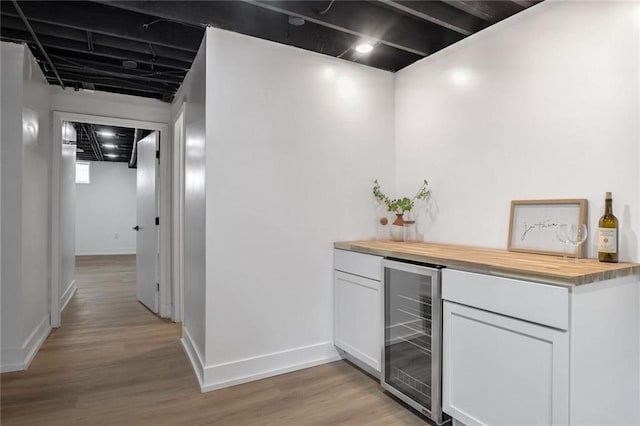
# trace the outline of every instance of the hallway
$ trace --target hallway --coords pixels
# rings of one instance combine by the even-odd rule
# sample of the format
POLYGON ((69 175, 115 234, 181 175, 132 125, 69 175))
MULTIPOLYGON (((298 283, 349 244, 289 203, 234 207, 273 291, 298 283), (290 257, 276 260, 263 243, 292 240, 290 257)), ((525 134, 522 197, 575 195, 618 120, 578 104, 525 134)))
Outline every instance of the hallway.
POLYGON ((53 331, 26 372, 10 373, 2 376, 2 424, 47 424, 126 423, 136 416, 155 410, 159 401, 169 389, 175 389, 177 393, 192 389, 197 392, 197 383, 180 344, 180 326, 158 318, 149 312, 135 299, 135 256, 82 256, 77 258, 76 273, 77 291, 63 312, 61 328, 53 331), (129 410, 136 408, 136 414, 129 410))
POLYGON ((405 407, 382 393, 377 382, 346 363, 341 361, 204 394, 200 393, 197 381, 180 343, 181 326, 155 317, 135 299, 135 256, 83 256, 77 258, 76 268, 77 292, 63 312, 62 327, 53 331, 26 372, 6 373, 1 376, 1 425, 203 425, 214 424, 237 425, 269 424, 276 425, 324 424, 426 424, 405 407))

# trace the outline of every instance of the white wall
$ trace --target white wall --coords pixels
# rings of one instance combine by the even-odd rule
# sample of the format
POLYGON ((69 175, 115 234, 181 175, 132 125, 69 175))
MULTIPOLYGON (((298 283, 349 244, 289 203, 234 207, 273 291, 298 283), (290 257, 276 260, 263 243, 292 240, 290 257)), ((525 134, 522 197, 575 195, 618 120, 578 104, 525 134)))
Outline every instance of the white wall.
POLYGON ((48 84, 38 65, 29 50, 25 48, 23 71, 24 90, 23 125, 22 211, 22 265, 23 323, 25 330, 25 349, 34 353, 42 342, 36 341, 47 337, 49 329, 49 299, 50 231, 49 202, 51 191, 49 178, 50 174, 51 142, 51 115, 49 107, 49 99, 48 84))
POLYGON ((82 90, 77 92, 70 88, 64 90, 57 86, 50 86, 51 102, 51 110, 57 111, 92 115, 162 123, 167 123, 169 120, 170 108, 169 104, 153 99, 98 91, 92 92, 82 90))
POLYGON ((1 183, 2 211, 1 237, 2 241, 1 293, 2 315, 1 353, 2 371, 19 369, 24 357, 20 351, 23 340, 23 330, 20 322, 22 297, 21 289, 22 259, 21 241, 22 155, 22 121, 23 89, 22 73, 24 49, 21 45, 0 42, 1 64, 0 86, 2 123, 1 129, 2 173, 1 183))
POLYGON ((204 185, 205 171, 205 96, 206 38, 204 38, 190 70, 172 104, 172 122, 177 118, 181 105, 185 105, 184 118, 185 122, 184 195, 184 230, 183 241, 184 247, 183 338, 193 349, 198 365, 197 370, 201 381, 205 347, 205 235, 205 189, 204 185))
POLYGON ((205 389, 211 389, 328 361, 336 357, 332 341, 332 242, 341 239, 369 238, 375 234, 372 217, 371 185, 374 177, 393 187, 393 102, 394 74, 282 45, 216 29, 207 29, 206 128, 206 312, 205 389))
POLYGON ((50 331, 49 314, 49 245, 50 230, 49 207, 50 192, 51 124, 48 84, 34 58, 25 47, 2 43, 2 89, 3 133, 2 137, 3 183, 2 243, 3 247, 2 284, 2 371, 8 371, 25 369, 50 331), (5 195, 7 185, 12 187, 5 195))
POLYGON ((597 255, 595 232, 604 207, 604 191, 613 191, 614 212, 620 221, 620 260, 640 261, 640 83, 640 4, 636 2, 561 2, 548 0, 462 41, 403 70, 396 74, 396 179, 398 190, 409 191, 426 176, 432 185, 433 193, 426 225, 426 241, 506 248, 510 199, 587 198, 589 202, 589 257, 597 255))
MULTIPOLYGON (((589 202, 589 232, 593 235, 603 211, 605 190, 614 192, 614 212, 621 222, 620 248, 622 260, 638 260, 639 202, 639 30, 639 4, 635 2, 566 2, 546 1, 416 63, 396 74, 396 180, 399 191, 412 192, 425 176, 430 181, 433 190, 426 230, 426 241, 506 248, 511 199, 587 198, 589 202)), ((589 238, 589 257, 597 255, 596 238, 589 238)))
POLYGON ((136 254, 136 232, 132 229, 136 224, 136 169, 129 169, 127 163, 103 162, 91 162, 91 184, 76 184, 75 225, 75 254, 81 255, 136 254))

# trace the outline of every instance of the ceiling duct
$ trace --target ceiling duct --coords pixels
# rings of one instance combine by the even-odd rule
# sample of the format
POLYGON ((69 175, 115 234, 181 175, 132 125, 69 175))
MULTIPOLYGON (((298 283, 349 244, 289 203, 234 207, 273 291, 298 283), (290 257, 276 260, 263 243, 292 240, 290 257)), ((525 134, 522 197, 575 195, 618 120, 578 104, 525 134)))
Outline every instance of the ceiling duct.
POLYGON ((137 143, 142 137, 143 133, 142 129, 140 129, 136 128, 134 134, 132 152, 131 150, 131 155, 128 166, 130 168, 136 168, 137 166, 137 143))

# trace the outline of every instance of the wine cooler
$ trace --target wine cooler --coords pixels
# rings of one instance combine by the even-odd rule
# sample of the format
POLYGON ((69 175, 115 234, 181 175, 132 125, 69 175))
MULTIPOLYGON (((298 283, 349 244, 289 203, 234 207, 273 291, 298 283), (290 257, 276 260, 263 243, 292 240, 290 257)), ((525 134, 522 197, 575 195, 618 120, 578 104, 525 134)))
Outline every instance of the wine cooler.
POLYGON ((444 420, 441 406, 442 362, 441 345, 442 335, 441 273, 440 268, 386 259, 382 261, 383 271, 383 338, 381 384, 384 389, 405 402, 438 424, 442 424, 444 420))

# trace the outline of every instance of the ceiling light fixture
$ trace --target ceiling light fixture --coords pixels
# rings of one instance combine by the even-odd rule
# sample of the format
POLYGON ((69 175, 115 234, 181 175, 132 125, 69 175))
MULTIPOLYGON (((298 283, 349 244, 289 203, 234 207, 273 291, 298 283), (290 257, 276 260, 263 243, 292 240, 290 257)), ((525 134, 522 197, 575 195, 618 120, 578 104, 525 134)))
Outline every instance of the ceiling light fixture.
POLYGON ((127 69, 133 69, 137 68, 138 64, 136 61, 127 59, 122 61, 122 66, 127 69))
POLYGON ((110 158, 116 158, 120 156, 118 154, 108 153, 103 155, 110 158))
POLYGON ((106 143, 108 144, 102 144, 102 147, 105 148, 113 149, 118 148, 118 146, 114 144, 106 143))
POLYGON ((97 135, 107 138, 113 138, 115 135, 116 134, 110 131, 99 131, 95 133, 99 134, 97 135))
POLYGON ((359 43, 355 48, 355 50, 359 53, 365 54, 371 52, 374 48, 374 46, 372 44, 368 43, 359 43))
POLYGON ((303 18, 295 16, 289 16, 288 21, 289 24, 293 26, 301 26, 305 24, 305 20, 303 18))

